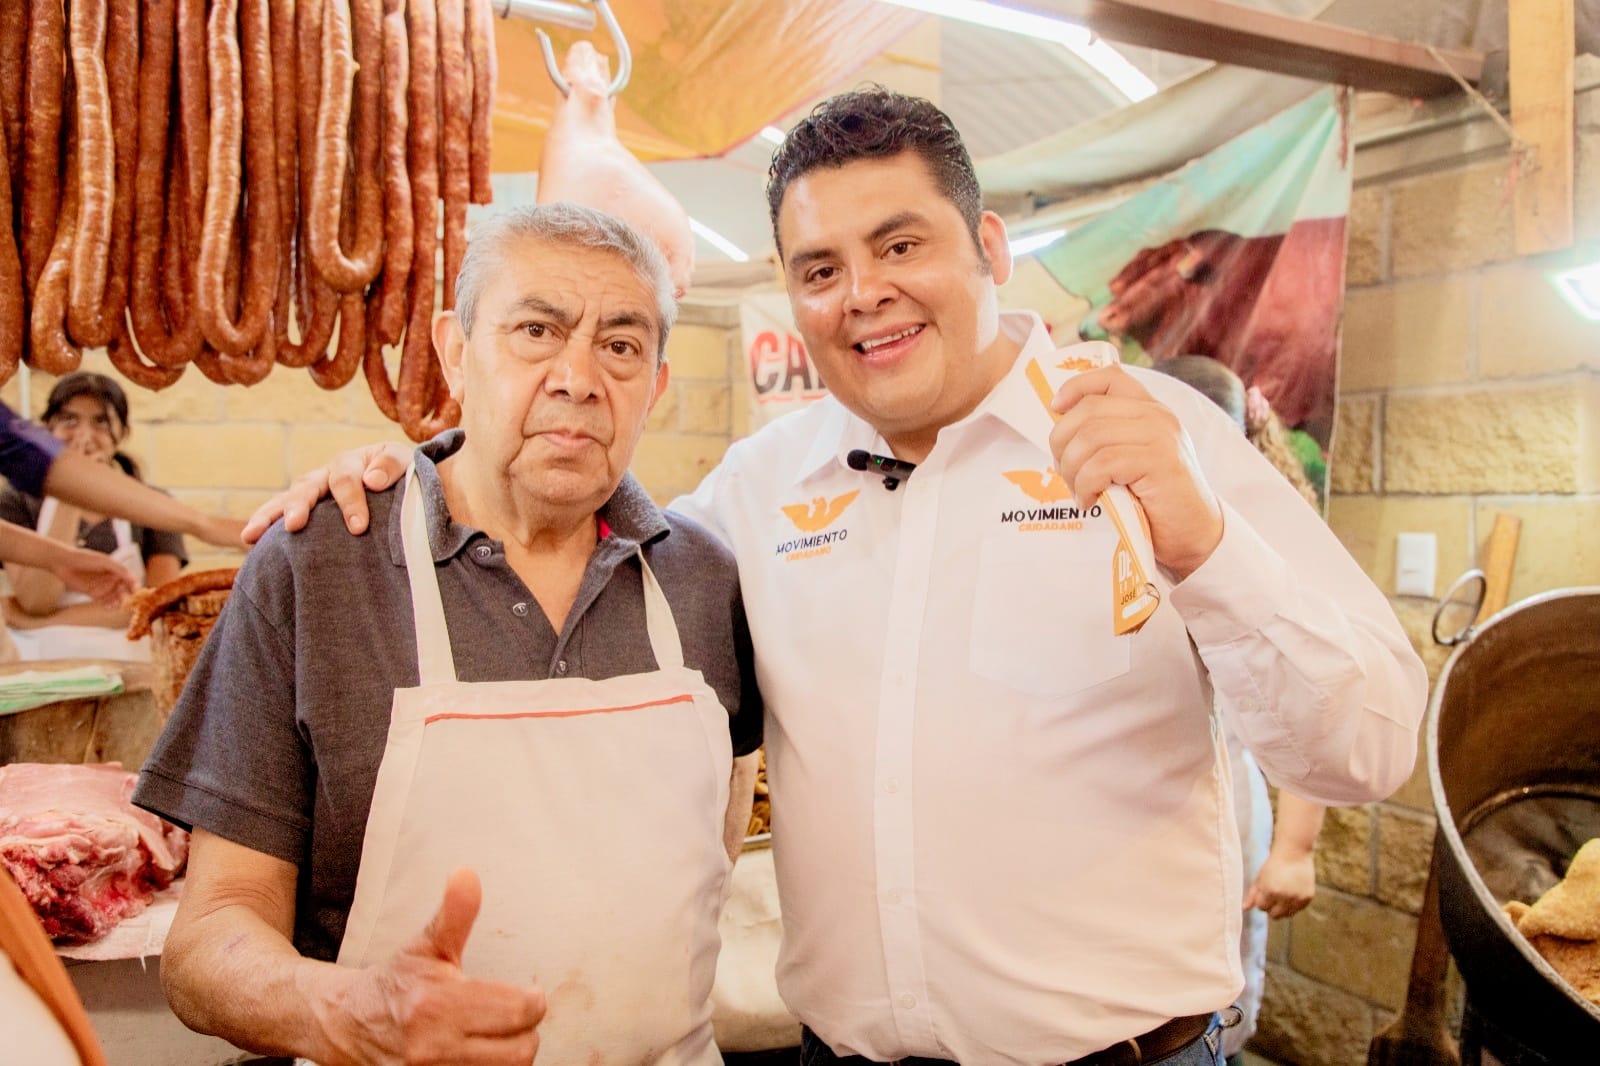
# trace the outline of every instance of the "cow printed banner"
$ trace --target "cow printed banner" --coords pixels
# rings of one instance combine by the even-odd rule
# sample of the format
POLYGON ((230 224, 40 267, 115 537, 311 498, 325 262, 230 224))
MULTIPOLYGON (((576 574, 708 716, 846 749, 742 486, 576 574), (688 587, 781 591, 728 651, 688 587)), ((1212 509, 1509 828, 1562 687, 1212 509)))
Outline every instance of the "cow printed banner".
POLYGON ((1351 185, 1348 91, 1331 87, 1202 157, 1042 251, 1038 260, 1063 288, 1090 306, 1077 331, 1084 338, 1110 340, 1120 347, 1124 361, 1147 366, 1182 356, 1204 356, 1235 372, 1247 389, 1246 422, 1252 438, 1293 481, 1298 464, 1306 494, 1324 499, 1334 409, 1339 328, 1344 286, 1346 227, 1351 185))

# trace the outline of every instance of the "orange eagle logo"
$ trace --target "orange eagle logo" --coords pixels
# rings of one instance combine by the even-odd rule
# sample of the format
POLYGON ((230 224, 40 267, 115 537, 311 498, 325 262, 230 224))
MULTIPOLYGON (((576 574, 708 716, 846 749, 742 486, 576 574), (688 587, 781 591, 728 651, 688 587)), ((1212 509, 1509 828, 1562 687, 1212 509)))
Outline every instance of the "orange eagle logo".
POLYGON ((1097 369, 1102 365, 1099 361, 1088 357, 1075 356, 1064 359, 1056 368, 1071 371, 1085 371, 1097 369))
POLYGON ((1071 500, 1073 496, 1071 488, 1054 468, 1043 470, 1021 470, 1004 472, 1004 477, 1015 485, 1030 498, 1041 503, 1049 504, 1071 500))
POLYGON ((860 493, 859 488, 830 500, 819 496, 809 504, 794 504, 782 506, 782 511, 800 531, 811 533, 823 529, 835 522, 854 501, 860 493))

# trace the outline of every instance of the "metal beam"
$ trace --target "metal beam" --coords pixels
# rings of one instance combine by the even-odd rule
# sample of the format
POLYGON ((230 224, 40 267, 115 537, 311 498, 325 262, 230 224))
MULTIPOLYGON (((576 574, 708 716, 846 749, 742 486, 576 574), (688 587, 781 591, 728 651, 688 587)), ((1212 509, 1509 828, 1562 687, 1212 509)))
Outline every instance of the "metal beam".
MULTIPOLYGON (((1423 45, 1251 8, 1221 0, 1024 0, 1008 5, 1077 21, 1109 40, 1228 64, 1410 97, 1429 97, 1457 91, 1457 85, 1423 45)), ((1438 49, 1440 56, 1467 82, 1476 83, 1482 71, 1483 55, 1470 49, 1438 49)))

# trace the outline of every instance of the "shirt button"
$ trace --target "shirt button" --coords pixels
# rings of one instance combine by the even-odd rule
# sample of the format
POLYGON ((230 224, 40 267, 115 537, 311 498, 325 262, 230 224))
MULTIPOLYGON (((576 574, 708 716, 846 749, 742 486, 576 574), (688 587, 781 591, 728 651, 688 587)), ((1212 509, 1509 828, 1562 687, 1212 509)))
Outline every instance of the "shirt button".
POLYGON ((902 1007, 908 1010, 913 1009, 916 1005, 917 1001, 915 996, 910 994, 905 994, 900 997, 899 1002, 902 1007))
POLYGON ((513 614, 519 617, 523 617, 527 616, 529 609, 526 602, 518 602, 513 605, 511 609, 513 614))
POLYGON ((890 778, 885 782, 884 789, 886 793, 893 794, 898 792, 900 784, 897 778, 890 778))
POLYGON ((564 659, 558 661, 555 667, 555 671, 558 676, 565 676, 568 672, 568 662, 564 659))
POLYGON ((890 904, 899 904, 902 899, 902 894, 900 890, 894 889, 887 892, 887 899, 890 904))
POLYGON ((487 545, 480 545, 474 549, 474 553, 477 559, 481 561, 488 560, 492 553, 492 549, 487 545))

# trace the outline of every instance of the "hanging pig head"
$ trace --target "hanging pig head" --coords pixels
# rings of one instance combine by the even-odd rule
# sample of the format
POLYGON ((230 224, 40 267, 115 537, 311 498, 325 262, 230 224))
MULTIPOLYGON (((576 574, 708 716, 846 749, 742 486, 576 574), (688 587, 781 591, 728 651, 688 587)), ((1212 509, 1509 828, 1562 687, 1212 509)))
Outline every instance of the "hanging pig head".
POLYGON ((677 296, 683 295, 690 283, 694 257, 693 237, 685 210, 617 138, 613 101, 609 95, 610 73, 608 58, 583 40, 570 47, 562 70, 573 91, 558 104, 542 150, 537 196, 538 203, 561 201, 577 203, 618 217, 655 241, 668 262, 677 296))

